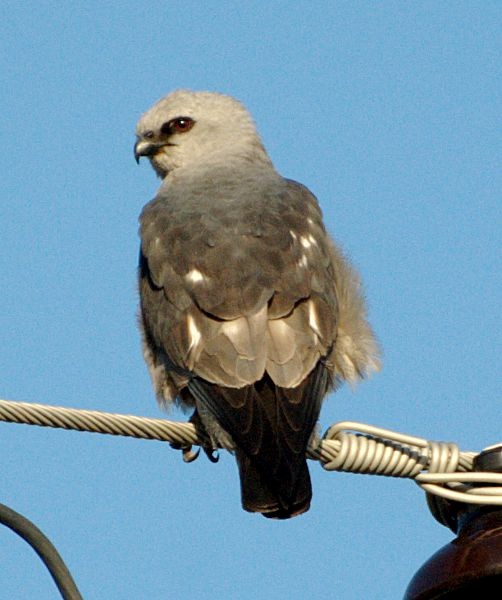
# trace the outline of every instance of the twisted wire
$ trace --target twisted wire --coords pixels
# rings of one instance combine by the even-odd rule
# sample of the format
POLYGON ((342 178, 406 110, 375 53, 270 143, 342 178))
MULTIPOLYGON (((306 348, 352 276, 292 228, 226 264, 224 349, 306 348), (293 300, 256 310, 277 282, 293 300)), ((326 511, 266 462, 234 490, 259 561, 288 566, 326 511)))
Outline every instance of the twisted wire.
POLYGON ((191 423, 179 422, 128 415, 109 413, 99 411, 78 409, 23 402, 0 400, 0 420, 13 423, 26 424, 113 435, 125 436, 152 440, 167 441, 181 446, 190 445, 202 445, 207 443, 207 439, 198 434, 191 423))
MULTIPOLYGON (((361 423, 344 421, 330 427, 322 440, 314 439, 306 453, 309 458, 320 461, 324 469, 413 479, 428 493, 457 501, 480 504, 502 505, 502 473, 472 473, 473 463, 476 453, 460 451, 455 443, 436 442, 361 423)), ((190 423, 165 420, 29 403, 0 400, 0 421, 19 423, 164 441, 170 442, 173 446, 184 450, 184 458, 188 463, 198 455, 189 451, 192 445, 210 447, 210 441, 190 423)))

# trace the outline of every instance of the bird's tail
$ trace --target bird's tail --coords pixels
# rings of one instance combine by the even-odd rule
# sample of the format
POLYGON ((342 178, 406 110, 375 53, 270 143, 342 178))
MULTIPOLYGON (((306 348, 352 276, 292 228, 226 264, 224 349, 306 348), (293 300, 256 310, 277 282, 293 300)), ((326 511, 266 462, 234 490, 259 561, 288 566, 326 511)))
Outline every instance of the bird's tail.
POLYGON ((308 443, 318 418, 321 402, 329 385, 328 372, 324 364, 320 361, 309 375, 295 388, 282 388, 275 385, 268 375, 254 384, 241 388, 228 388, 209 383, 195 377, 188 384, 189 392, 196 400, 197 412, 206 430, 216 439, 223 433, 230 435, 233 441, 240 474, 243 508, 248 511, 261 513, 270 518, 290 518, 308 510, 312 494, 306 456, 308 443))
POLYGON ((287 490, 278 489, 271 481, 267 482, 253 462, 244 452, 237 450, 236 457, 240 475, 242 506, 246 511, 260 513, 269 518, 280 519, 287 519, 301 514, 309 509, 312 493, 310 477, 306 460, 297 465, 296 480, 294 487, 287 490))

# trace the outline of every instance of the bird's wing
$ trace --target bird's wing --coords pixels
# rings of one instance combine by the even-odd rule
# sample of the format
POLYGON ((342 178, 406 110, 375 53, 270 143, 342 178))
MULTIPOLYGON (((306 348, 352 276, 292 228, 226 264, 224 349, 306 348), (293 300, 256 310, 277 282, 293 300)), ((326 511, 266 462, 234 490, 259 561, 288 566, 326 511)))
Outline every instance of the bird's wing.
POLYGON ((294 182, 281 179, 279 184, 252 191, 233 188, 227 192, 221 185, 206 189, 204 194, 192 193, 161 195, 145 207, 141 217, 140 293, 143 322, 149 343, 166 354, 170 362, 212 383, 237 388, 254 383, 267 372, 276 385, 289 388, 296 387, 314 367, 319 358, 327 355, 335 340, 337 307, 329 240, 322 224, 320 209, 314 196, 304 187, 294 182))

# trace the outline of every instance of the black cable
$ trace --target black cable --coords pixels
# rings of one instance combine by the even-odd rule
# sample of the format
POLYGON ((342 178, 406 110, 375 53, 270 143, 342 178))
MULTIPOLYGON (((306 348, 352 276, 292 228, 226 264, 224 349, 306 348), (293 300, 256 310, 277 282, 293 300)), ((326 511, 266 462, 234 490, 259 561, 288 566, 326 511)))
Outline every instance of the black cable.
POLYGON ((8 527, 29 543, 42 560, 49 571, 61 594, 63 600, 83 600, 81 595, 70 573, 63 560, 54 546, 50 541, 33 523, 23 516, 5 505, 0 503, 0 523, 8 527))

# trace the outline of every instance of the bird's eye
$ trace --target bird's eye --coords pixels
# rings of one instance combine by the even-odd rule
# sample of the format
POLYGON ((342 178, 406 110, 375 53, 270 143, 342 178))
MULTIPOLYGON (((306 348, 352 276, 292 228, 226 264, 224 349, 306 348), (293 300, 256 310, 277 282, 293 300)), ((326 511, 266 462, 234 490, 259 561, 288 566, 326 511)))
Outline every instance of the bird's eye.
POLYGON ((192 128, 194 124, 194 120, 189 117, 178 117, 168 122, 163 124, 161 128, 161 133, 165 134, 180 133, 184 133, 188 131, 192 128))

